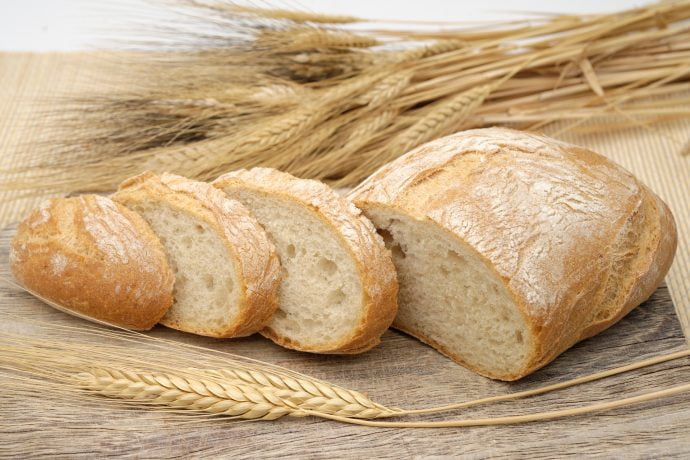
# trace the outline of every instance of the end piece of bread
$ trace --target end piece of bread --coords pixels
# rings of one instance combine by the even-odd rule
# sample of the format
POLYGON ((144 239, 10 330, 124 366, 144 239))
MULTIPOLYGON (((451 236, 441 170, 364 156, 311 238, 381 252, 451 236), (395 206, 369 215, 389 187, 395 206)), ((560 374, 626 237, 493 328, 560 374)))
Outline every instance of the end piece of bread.
POLYGON ((232 172, 217 179, 213 184, 247 206, 257 218, 274 242, 286 273, 279 292, 279 308, 262 334, 283 346, 303 351, 323 353, 358 353, 368 350, 380 342, 380 337, 392 322, 397 310, 396 298, 397 286, 396 276, 389 252, 371 224, 354 205, 321 182, 296 178, 288 174, 265 167, 232 172))
POLYGON ((277 292, 281 275, 280 264, 273 245, 261 227, 245 207, 208 184, 169 174, 157 175, 147 172, 123 182, 112 198, 143 216, 162 241, 175 276, 174 295, 176 301, 160 322, 168 327, 209 337, 236 337, 249 335, 263 328, 277 307, 277 292))
POLYGON ((426 342, 464 366, 483 375, 502 380, 516 380, 545 365, 573 344, 610 326, 651 295, 668 271, 676 248, 676 229, 670 210, 656 195, 623 168, 591 151, 544 137, 507 129, 490 128, 462 132, 425 144, 380 169, 349 195, 373 222, 391 246, 400 282, 399 313, 394 326, 426 342))
POLYGON ((136 330, 147 330, 154 326, 169 309, 173 301, 173 276, 160 241, 145 221, 135 213, 103 196, 85 195, 72 198, 57 198, 46 201, 19 225, 10 249, 10 262, 12 271, 17 280, 28 289, 63 308, 76 314, 118 326, 136 330))

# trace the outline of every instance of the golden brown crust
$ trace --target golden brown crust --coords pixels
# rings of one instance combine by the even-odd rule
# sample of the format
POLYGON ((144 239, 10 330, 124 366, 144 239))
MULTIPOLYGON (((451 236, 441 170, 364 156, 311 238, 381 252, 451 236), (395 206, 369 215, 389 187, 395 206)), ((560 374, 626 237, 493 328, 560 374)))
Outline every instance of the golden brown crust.
POLYGON ((218 328, 202 330, 164 318, 161 322, 167 326, 184 331, 215 337, 241 337, 257 332, 263 328, 277 308, 277 292, 281 277, 281 267, 274 247, 257 221, 241 203, 230 199, 211 185, 170 174, 157 175, 146 172, 122 183, 113 198, 125 205, 131 206, 137 203, 152 201, 164 203, 204 222, 217 232, 238 270, 237 277, 241 280, 239 313, 234 322, 218 328))
POLYGON ((247 188, 260 193, 267 193, 306 207, 314 212, 315 216, 331 228, 351 255, 357 267, 363 287, 363 314, 355 331, 339 344, 327 350, 319 349, 311 349, 302 344, 296 343, 268 328, 262 331, 263 335, 283 346, 304 351, 327 353, 360 353, 370 349, 380 342, 380 337, 391 324, 397 312, 397 282, 395 270, 388 251, 370 221, 363 216, 360 210, 323 183, 317 181, 301 179, 270 168, 256 168, 249 170, 234 171, 220 177, 212 184, 221 189, 236 187, 247 188))
MULTIPOLYGON (((366 212, 373 207, 386 207, 419 220, 431 221, 474 249, 489 269, 497 273, 514 299, 531 332, 532 349, 522 369, 516 373, 490 375, 486 370, 472 369, 485 375, 506 380, 515 380, 541 367, 578 341, 611 325, 651 294, 668 270, 675 250, 675 228, 670 212, 657 197, 629 173, 600 155, 584 149, 541 136, 505 129, 492 128, 462 132, 428 143, 381 168, 350 194, 353 201, 366 212), (643 243, 648 247, 643 257, 626 259, 620 264, 631 269, 629 293, 611 272, 613 265, 625 251, 638 250, 643 243), (597 319, 598 309, 608 295, 615 300, 597 319), (633 231, 632 244, 624 242, 626 225, 633 231), (643 238, 640 233, 643 229, 650 235, 643 238)), ((397 326, 429 343, 427 339, 407 325, 397 326)), ((459 352, 441 351, 460 362, 459 352)))
POLYGON ((12 271, 20 283, 48 300, 79 314, 122 327, 138 330, 147 330, 154 326, 172 305, 173 277, 161 243, 145 221, 138 215, 105 197, 94 195, 84 195, 79 197, 53 199, 45 202, 22 222, 12 243, 10 257, 12 271))
POLYGON ((645 212, 644 228, 637 235, 640 241, 633 244, 632 248, 628 245, 627 250, 633 253, 626 275, 626 280, 620 288, 615 300, 614 309, 608 315, 593 318, 590 324, 583 331, 579 340, 593 336, 619 321, 634 308, 649 298, 661 283, 671 266, 677 245, 677 234, 675 222, 672 213, 666 204, 647 187, 643 185, 645 206, 639 212, 645 212))

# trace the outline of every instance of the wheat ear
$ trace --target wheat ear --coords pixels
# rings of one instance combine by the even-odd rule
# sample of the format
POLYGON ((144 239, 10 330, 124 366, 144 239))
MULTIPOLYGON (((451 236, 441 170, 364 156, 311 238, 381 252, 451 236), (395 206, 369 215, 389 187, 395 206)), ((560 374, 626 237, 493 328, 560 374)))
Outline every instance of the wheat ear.
MULTIPOLYGON (((375 154, 370 155, 353 168, 348 177, 356 177, 360 180, 366 177, 371 170, 428 141, 463 128, 469 117, 484 101, 496 86, 495 84, 477 86, 461 93, 447 101, 442 102, 407 129, 401 132, 392 140, 391 144, 380 149, 375 154)), ((335 185, 343 185, 344 179, 335 185)))
POLYGON ((315 13, 300 11, 281 9, 274 9, 235 5, 231 4, 230 5, 219 3, 210 3, 207 7, 218 10, 251 15, 268 18, 286 20, 298 23, 346 24, 349 23, 362 22, 362 19, 352 16, 315 13))
MULTIPOLYGON (((672 360, 690 356, 690 350, 683 350, 548 386, 511 394, 497 396, 444 406, 413 410, 389 408, 374 402, 361 393, 316 380, 281 375, 273 372, 253 369, 189 369, 181 375, 127 371, 107 368, 99 368, 76 374, 72 380, 86 390, 108 397, 221 415, 227 415, 238 418, 272 420, 286 415, 295 416, 313 415, 340 421, 372 419, 428 413, 434 413, 538 395, 672 360)), ((545 420, 609 409, 660 398, 687 391, 690 386, 683 386, 615 401, 553 412, 487 419, 444 422, 371 422, 370 426, 428 427, 493 425, 545 420)))
POLYGON ((395 61, 400 63, 407 62, 414 62, 421 59, 462 49, 467 48, 468 46, 467 42, 455 39, 442 39, 431 44, 406 50, 401 52, 396 56, 395 61))
POLYGON ((384 78, 377 84, 359 98, 359 102, 367 105, 369 109, 377 108, 391 101, 403 92, 410 82, 413 76, 413 71, 405 71, 393 74, 384 78))
POLYGON ((82 388, 108 397, 196 411, 245 419, 272 420, 288 415, 296 417, 317 414, 325 414, 353 418, 377 418, 395 415, 395 411, 374 403, 360 393, 298 379, 282 378, 276 375, 257 377, 262 381, 272 381, 274 385, 268 386, 248 383, 258 376, 249 377, 238 371, 205 371, 206 378, 193 375, 174 375, 167 373, 151 373, 103 368, 97 368, 74 375, 75 382, 82 388), (225 377, 232 374, 232 379, 225 377))
POLYGON ((404 153, 428 141, 447 134, 458 129, 468 118, 484 101, 495 87, 495 85, 481 85, 461 93, 447 101, 443 102, 436 108, 402 133, 396 144, 397 150, 404 153))
POLYGON ((380 41, 374 38, 342 31, 334 31, 326 29, 310 28, 293 34, 288 31, 291 36, 290 40, 287 45, 282 48, 284 50, 297 50, 313 48, 365 48, 379 45, 380 41))
POLYGON ((312 410, 324 413, 367 419, 389 417, 401 414, 401 409, 389 408, 374 402, 361 393, 322 382, 281 376, 277 374, 255 370, 225 369, 218 370, 195 370, 198 372, 207 374, 232 384, 244 384, 270 392, 288 406, 298 410, 312 410))
POLYGON ((286 406, 273 396, 247 387, 215 382, 211 380, 159 374, 115 370, 115 369, 98 368, 75 375, 74 380, 81 388, 108 397, 148 403, 175 408, 180 408, 245 419, 273 420, 287 415, 304 417, 305 413, 286 406))

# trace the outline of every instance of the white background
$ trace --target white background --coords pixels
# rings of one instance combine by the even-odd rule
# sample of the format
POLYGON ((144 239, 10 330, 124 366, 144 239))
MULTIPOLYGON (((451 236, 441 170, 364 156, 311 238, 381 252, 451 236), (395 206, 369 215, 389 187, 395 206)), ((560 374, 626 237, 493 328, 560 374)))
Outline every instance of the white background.
MULTIPOLYGON (((93 48, 94 44, 113 35, 113 31, 134 16, 140 20, 160 14, 150 0, 0 0, 0 50, 25 51, 75 50, 93 48)), ((650 2, 629 0, 445 0, 402 0, 396 1, 354 0, 341 1, 331 0, 277 0, 269 2, 251 2, 255 6, 273 5, 278 8, 294 7, 308 11, 353 15, 361 17, 407 20, 479 21, 518 18, 521 12, 573 13, 586 13, 609 12, 642 5, 650 2)), ((115 35, 127 35, 127 28, 115 35)), ((138 26, 129 26, 129 30, 138 26)))

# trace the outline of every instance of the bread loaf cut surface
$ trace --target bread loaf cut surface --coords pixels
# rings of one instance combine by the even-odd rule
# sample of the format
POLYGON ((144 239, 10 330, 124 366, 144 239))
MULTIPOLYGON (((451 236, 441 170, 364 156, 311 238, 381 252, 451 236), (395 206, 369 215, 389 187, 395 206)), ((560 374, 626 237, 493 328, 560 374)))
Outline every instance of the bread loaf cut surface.
POLYGON ((676 246, 676 228, 670 210, 656 195, 621 167, 588 150, 536 135, 505 129, 492 128, 462 132, 425 144, 378 170, 349 196, 372 220, 392 251, 400 282, 399 314, 393 325, 426 342, 454 360, 483 375, 502 380, 516 380, 547 364, 571 345, 612 325, 651 295, 669 269, 676 246))
POLYGON ((277 307, 276 296, 280 278, 280 265, 272 243, 267 238, 265 232, 244 206, 208 184, 169 174, 158 176, 151 173, 145 173, 123 182, 112 198, 143 216, 163 243, 175 275, 175 302, 160 322, 166 326, 188 332, 214 337, 235 337, 249 335, 262 329, 277 307))
POLYGON ((69 311, 114 325, 137 330, 147 330, 154 326, 172 305, 173 276, 160 241, 141 217, 106 197, 94 195, 84 195, 72 198, 57 198, 46 201, 20 224, 10 249, 10 263, 13 274, 25 287, 69 311))
POLYGON ((365 351, 379 343, 380 337, 395 317, 397 285, 394 268, 389 253, 371 223, 361 215, 360 211, 324 184, 316 181, 299 179, 284 173, 264 167, 233 172, 220 177, 213 184, 244 204, 252 211, 276 245, 285 273, 279 293, 279 309, 262 333, 283 346, 304 351, 326 353, 357 353, 365 351))

